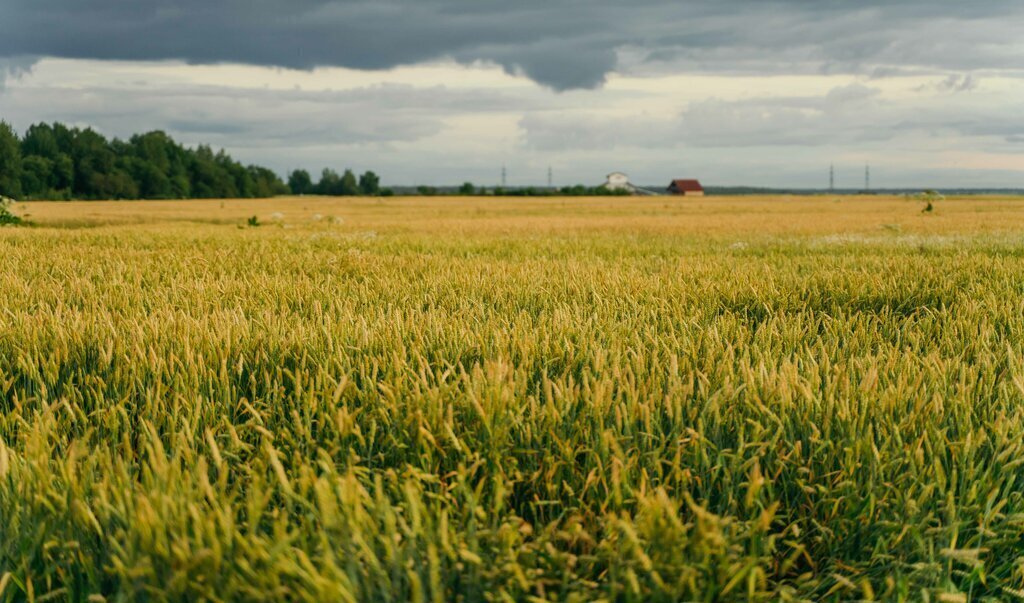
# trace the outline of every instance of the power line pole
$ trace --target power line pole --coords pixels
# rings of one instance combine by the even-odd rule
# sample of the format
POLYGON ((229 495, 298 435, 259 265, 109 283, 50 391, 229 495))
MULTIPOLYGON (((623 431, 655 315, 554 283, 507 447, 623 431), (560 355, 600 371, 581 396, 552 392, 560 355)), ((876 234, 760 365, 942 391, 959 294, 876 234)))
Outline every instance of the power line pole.
POLYGON ((870 168, 869 164, 866 164, 865 169, 865 192, 870 191, 870 168))
POLYGON ((505 189, 506 185, 507 174, 505 165, 502 165, 501 172, 501 187, 505 189))
POLYGON ((830 165, 829 180, 829 188, 830 192, 834 192, 835 188, 835 173, 834 164, 830 165))
POLYGON ((547 178, 548 188, 551 189, 553 188, 553 173, 552 168, 549 164, 547 175, 547 178))

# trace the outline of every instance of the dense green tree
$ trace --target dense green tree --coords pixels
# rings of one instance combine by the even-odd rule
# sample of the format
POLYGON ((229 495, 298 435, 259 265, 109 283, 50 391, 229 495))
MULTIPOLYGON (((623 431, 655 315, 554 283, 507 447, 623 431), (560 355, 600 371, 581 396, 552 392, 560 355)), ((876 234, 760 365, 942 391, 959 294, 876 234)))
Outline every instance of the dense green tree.
POLYGON ((22 163, 20 144, 17 134, 6 122, 0 120, 0 196, 17 197, 21 196, 21 185, 22 163))
POLYGON ((149 199, 163 199, 176 197, 172 183, 167 173, 154 164, 141 159, 135 158, 131 163, 130 173, 137 184, 140 196, 149 199))
POLYGON ((85 198, 104 198, 108 190, 121 187, 112 186, 107 177, 115 170, 115 155, 108 142, 103 136, 90 129, 80 131, 73 139, 71 153, 74 164, 74 175, 73 192, 75 196, 85 198))
POLYGON ((22 170, 22 156, 19 139, 16 133, 6 121, 0 121, 0 196, 19 197, 22 192, 21 184, 22 170))
POLYGON ((470 182, 464 182, 459 189, 459 193, 462 195, 474 195, 476 191, 474 185, 470 182))
POLYGON ((253 184, 255 197, 267 197, 284 194, 288 194, 290 191, 289 187, 282 182, 279 177, 270 170, 259 166, 252 165, 247 168, 253 184))
POLYGON ((163 131, 154 131, 145 134, 133 136, 130 141, 131 152, 141 163, 137 164, 136 180, 139 184, 141 196, 148 198, 181 198, 189 196, 190 189, 188 168, 189 160, 188 156, 189 152, 176 143, 163 131))
POLYGON ((315 192, 313 183, 309 172, 303 169, 296 169, 289 175, 288 182, 288 186, 291 193, 298 195, 303 195, 315 192))
POLYGON ((46 195, 55 189, 54 182, 55 176, 54 161, 39 155, 28 155, 22 159, 21 184, 21 193, 25 196, 30 198, 46 195))
POLYGON ((181 148, 162 131, 154 131, 145 134, 133 136, 130 140, 131 152, 137 157, 166 175, 170 174, 173 162, 177 159, 181 148))
POLYGON ((198 198, 227 198, 238 197, 238 189, 232 174, 218 161, 217 157, 209 146, 200 145, 193 156, 190 168, 190 176, 192 195, 198 198))
POLYGON ((377 195, 380 191, 380 177, 372 171, 367 171, 359 177, 358 187, 361 193, 367 195, 377 195))
POLYGON ((98 199, 134 199, 139 197, 139 190, 138 186, 127 173, 119 169, 114 169, 108 172, 95 172, 91 174, 89 186, 92 195, 98 199))
POLYGON ((346 169, 341 178, 340 185, 340 192, 337 194, 348 196, 359 195, 361 191, 356 177, 351 169, 346 169))
POLYGON ((53 123, 51 127, 53 135, 56 140, 60 152, 71 155, 75 137, 76 137, 79 131, 77 128, 71 128, 59 123, 53 123))
POLYGON ((326 167, 322 172, 320 180, 316 186, 316 193, 324 195, 341 195, 341 178, 336 171, 326 167))
MULTIPOLYGON (((0 193, 14 197, 99 199, 217 197, 262 197, 289 193, 289 188, 276 173, 261 166, 245 165, 233 159, 223 150, 215 151, 205 144, 193 149, 183 147, 161 130, 133 136, 127 140, 109 139, 91 129, 70 128, 59 123, 31 125, 22 140, 6 123, 0 123, 0 193)), ((334 195, 358 186, 353 177, 344 179, 335 173, 333 180, 327 179, 334 195)), ((306 191, 311 193, 314 188, 306 172, 306 191)))
POLYGON ((67 154, 62 152, 57 155, 53 162, 53 169, 52 180, 55 191, 61 192, 64 198, 70 198, 72 195, 72 189, 74 182, 74 160, 67 154))
MULTIPOLYGON (((351 196, 363 194, 381 194, 379 176, 370 170, 357 179, 352 170, 348 169, 341 175, 328 168, 323 170, 319 183, 312 187, 314 192, 324 195, 341 196, 351 196)), ((290 180, 301 184, 301 173, 298 177, 294 171, 290 180)), ((296 193, 297 189, 294 184, 291 190, 296 193)))
POLYGON ((22 142, 22 152, 25 156, 34 155, 48 159, 55 160, 61 151, 54 128, 48 124, 40 123, 29 127, 22 142))
POLYGON ((231 194, 217 195, 219 197, 250 197, 254 196, 254 184, 248 171, 244 166, 234 161, 222 148, 215 156, 215 162, 228 176, 232 184, 230 185, 231 194))

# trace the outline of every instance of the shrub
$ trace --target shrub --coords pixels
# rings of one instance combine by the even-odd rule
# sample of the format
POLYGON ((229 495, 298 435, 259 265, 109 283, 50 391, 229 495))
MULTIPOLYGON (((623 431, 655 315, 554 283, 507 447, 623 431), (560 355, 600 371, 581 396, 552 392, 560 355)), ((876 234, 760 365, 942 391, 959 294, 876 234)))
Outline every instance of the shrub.
POLYGON ((23 219, 12 213, 11 208, 13 204, 13 200, 0 196, 0 225, 18 225, 23 223, 23 219))

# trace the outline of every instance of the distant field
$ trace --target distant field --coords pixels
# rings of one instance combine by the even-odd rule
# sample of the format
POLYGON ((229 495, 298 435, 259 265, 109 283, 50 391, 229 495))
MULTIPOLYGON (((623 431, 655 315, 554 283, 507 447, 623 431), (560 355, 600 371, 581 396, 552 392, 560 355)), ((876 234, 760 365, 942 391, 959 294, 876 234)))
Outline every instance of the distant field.
POLYGON ((172 223, 239 224, 254 215, 269 222, 276 213, 284 215, 278 220, 295 228, 337 215, 349 221, 343 231, 359 229, 394 229, 403 233, 526 234, 574 233, 598 237, 626 233, 712 237, 772 235, 790 236, 855 233, 873 235, 893 223, 911 233, 965 235, 1024 231, 1024 197, 984 197, 944 200, 934 215, 921 215, 923 203, 898 197, 724 197, 552 198, 420 197, 360 198, 298 197, 266 199, 118 202, 34 202, 21 204, 21 212, 39 225, 63 228, 136 224, 165 226, 172 223))
POLYGON ((944 199, 932 214, 903 198, 300 198, 220 201, 27 203, 16 207, 34 226, 0 229, 0 600, 83 599, 96 594, 111 600, 625 600, 1024 600, 1024 198, 944 199))

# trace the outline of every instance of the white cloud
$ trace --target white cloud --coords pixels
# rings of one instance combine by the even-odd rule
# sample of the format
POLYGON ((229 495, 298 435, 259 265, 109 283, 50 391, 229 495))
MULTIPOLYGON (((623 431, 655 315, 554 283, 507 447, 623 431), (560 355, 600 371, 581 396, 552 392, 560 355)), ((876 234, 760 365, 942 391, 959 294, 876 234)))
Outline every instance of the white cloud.
POLYGON ((624 169, 638 182, 656 185, 673 177, 694 176, 714 184, 822 186, 831 161, 852 178, 867 160, 878 166, 878 186, 956 186, 968 180, 994 186, 1020 185, 1023 178, 1013 172, 1024 138, 1018 100, 1024 96, 1024 80, 990 73, 981 77, 960 72, 940 75, 896 74, 880 79, 843 75, 750 76, 676 73, 635 75, 612 73, 604 89, 555 93, 493 65, 462 66, 450 61, 386 70, 321 69, 309 72, 237 65, 197 66, 174 63, 45 60, 10 82, 0 101, 2 116, 21 130, 38 121, 60 121, 95 127, 107 135, 123 137, 150 129, 164 129, 186 144, 208 143, 225 147, 240 160, 268 165, 281 172, 295 167, 375 169, 391 184, 497 183, 504 163, 511 184, 541 184, 552 165, 557 184, 598 183, 609 170, 624 169))

